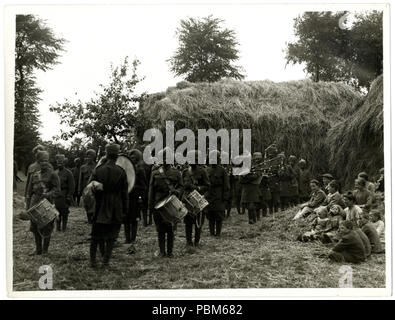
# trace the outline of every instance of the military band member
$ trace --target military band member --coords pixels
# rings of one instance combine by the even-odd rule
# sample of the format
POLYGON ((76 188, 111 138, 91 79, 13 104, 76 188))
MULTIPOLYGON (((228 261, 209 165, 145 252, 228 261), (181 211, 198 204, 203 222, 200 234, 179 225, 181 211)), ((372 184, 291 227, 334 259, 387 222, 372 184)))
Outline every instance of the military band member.
MULTIPOLYGON (((209 189, 210 183, 208 175, 206 168, 199 165, 198 162, 199 151, 192 151, 188 152, 188 157, 194 157, 195 161, 194 165, 191 163, 188 168, 184 169, 182 176, 184 185, 185 195, 186 195, 195 190, 199 192, 201 195, 205 196, 209 189)), ((198 246, 200 240, 201 232, 204 222, 205 216, 205 212, 200 212, 195 217, 189 214, 184 217, 187 246, 198 246), (194 242, 192 242, 193 227, 195 231, 194 242)))
POLYGON ((92 175, 92 181, 96 181, 102 184, 102 188, 98 188, 95 192, 95 199, 96 201, 95 212, 92 218, 92 226, 90 252, 90 259, 91 267, 96 268, 96 257, 97 247, 99 246, 103 259, 103 265, 108 267, 114 245, 118 237, 122 222, 123 222, 128 211, 128 184, 125 169, 115 164, 121 147, 117 144, 110 144, 106 146, 106 155, 107 161, 95 169, 92 175))
POLYGON ((225 216, 225 203, 229 198, 230 186, 229 181, 229 177, 224 167, 220 166, 220 152, 216 150, 212 150, 209 155, 210 159, 217 158, 217 164, 209 164, 208 173, 210 181, 210 186, 207 195, 207 201, 210 203, 207 207, 207 216, 209 221, 209 225, 210 235, 215 236, 220 236, 222 228, 222 223, 225 216))
MULTIPOLYGON (((54 198, 60 190, 60 186, 59 177, 53 169, 49 162, 49 154, 45 151, 39 151, 37 154, 37 161, 39 169, 33 172, 31 175, 27 189, 27 208, 29 209, 45 198, 52 203, 54 198)), ((38 226, 31 220, 30 231, 33 233, 35 238, 36 248, 35 255, 47 254, 54 225, 54 221, 39 230, 38 226)))
POLYGON ((257 204, 260 203, 260 194, 259 187, 262 177, 262 173, 258 172, 249 172, 249 173, 241 176, 240 181, 242 188, 242 200, 241 198, 242 203, 246 205, 248 213, 249 224, 255 224, 257 221, 257 213, 256 215, 257 208, 257 204))
POLYGON ((68 219, 69 211, 69 207, 73 201, 72 197, 73 197, 75 185, 73 176, 71 171, 64 167, 65 163, 65 156, 62 154, 56 154, 56 160, 57 168, 56 172, 58 175, 60 182, 60 191, 55 198, 55 204, 56 208, 60 214, 57 223, 57 231, 66 231, 68 219))
POLYGON ((158 156, 163 159, 163 165, 153 170, 151 176, 149 187, 148 205, 150 212, 152 212, 158 235, 158 239, 160 254, 161 257, 173 257, 174 231, 175 226, 163 219, 160 211, 155 209, 155 205, 160 201, 163 200, 171 195, 175 195, 181 200, 183 192, 183 185, 181 173, 166 162, 166 157, 168 153, 173 157, 175 156, 170 148, 167 147, 159 152, 158 156), (166 234, 167 236, 167 252, 166 249, 166 234))
MULTIPOLYGON (((271 169, 269 177, 269 186, 271 193, 272 205, 271 212, 278 212, 279 209, 281 204, 280 198, 281 190, 279 175, 277 166, 271 169)), ((275 144, 271 144, 265 151, 266 155, 266 159, 270 160, 276 158, 277 154, 277 147, 275 144)))
MULTIPOLYGON (((85 164, 81 166, 78 187, 78 192, 79 196, 81 196, 84 189, 87 185, 89 182, 93 172, 96 166, 95 160, 96 156, 96 152, 92 149, 88 149, 86 153, 85 164)), ((87 218, 89 223, 92 223, 92 218, 87 212, 87 218)))
MULTIPOLYGON (((38 152, 42 151, 46 151, 45 150, 44 146, 40 145, 35 146, 32 151, 33 153, 35 158, 35 162, 34 162, 28 166, 27 172, 26 177, 27 175, 27 179, 25 187, 25 193, 24 195, 26 200, 28 197, 27 195, 28 191, 28 187, 33 173, 40 170, 40 166, 37 159, 38 152)), ((28 209, 30 207, 28 201, 26 204, 28 209)))
POLYGON ((77 157, 77 158, 74 159, 74 166, 71 170, 71 172, 72 172, 75 184, 75 188, 73 196, 74 202, 78 207, 80 204, 79 184, 79 180, 81 165, 81 159, 77 157))
POLYGON ((142 161, 142 152, 136 149, 132 149, 129 154, 130 159, 134 165, 136 175, 135 179, 135 184, 133 190, 129 194, 129 209, 124 223, 125 233, 125 243, 134 243, 136 239, 138 227, 138 222, 141 218, 141 212, 143 208, 143 199, 145 198, 146 190, 148 189, 146 176, 142 161))

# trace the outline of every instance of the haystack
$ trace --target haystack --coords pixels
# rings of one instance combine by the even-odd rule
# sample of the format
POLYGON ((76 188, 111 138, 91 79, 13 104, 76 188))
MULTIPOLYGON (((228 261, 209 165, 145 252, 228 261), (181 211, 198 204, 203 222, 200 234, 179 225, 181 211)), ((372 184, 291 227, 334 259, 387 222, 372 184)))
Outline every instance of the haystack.
POLYGON ((316 173, 327 171, 328 167, 329 148, 326 144, 327 131, 336 123, 342 120, 342 111, 361 101, 361 96, 349 86, 341 83, 323 82, 316 83, 309 80, 294 81, 277 83, 270 81, 244 81, 226 80, 214 83, 189 83, 185 81, 165 92, 150 95, 140 109, 144 119, 143 124, 149 128, 165 129, 165 120, 171 120, 175 122, 176 129, 185 128, 192 129, 195 133, 199 129, 243 129, 252 128, 252 150, 263 152, 271 143, 276 142, 280 151, 284 151, 288 155, 292 154, 304 158, 309 162, 316 173))
POLYGON ((364 171, 368 173, 372 178, 378 176, 379 169, 384 167, 383 111, 383 76, 381 75, 373 82, 369 91, 364 100, 354 106, 351 113, 342 121, 329 130, 327 142, 330 147, 330 169, 338 176, 342 176, 346 187, 352 187, 355 179, 359 172, 364 171))

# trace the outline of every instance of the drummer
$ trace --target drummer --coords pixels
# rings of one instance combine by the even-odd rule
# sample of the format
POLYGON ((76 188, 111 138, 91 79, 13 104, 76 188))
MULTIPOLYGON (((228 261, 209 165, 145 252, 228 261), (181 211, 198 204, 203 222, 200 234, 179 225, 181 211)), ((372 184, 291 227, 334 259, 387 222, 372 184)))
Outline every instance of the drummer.
MULTIPOLYGON (((49 154, 45 151, 39 151, 37 154, 37 162, 39 166, 39 170, 33 172, 27 188, 27 204, 28 209, 37 204, 45 198, 50 202, 53 203, 54 198, 60 190, 60 183, 58 175, 53 169, 49 162, 49 154)), ((48 253, 51 235, 54 227, 54 221, 39 230, 35 223, 31 221, 30 230, 34 235, 35 239, 36 249, 35 254, 39 255, 48 253)))
POLYGON ((152 171, 149 187, 148 203, 150 212, 153 212, 153 217, 158 235, 159 248, 161 257, 173 257, 174 232, 175 226, 165 221, 162 217, 160 211, 155 210, 155 204, 168 197, 171 195, 175 195, 180 199, 182 198, 183 190, 183 185, 181 173, 177 170, 173 168, 171 164, 166 163, 166 158, 170 153, 170 157, 175 157, 173 152, 168 146, 158 153, 159 159, 163 159, 163 165, 152 171), (166 233, 167 235, 167 253, 165 249, 166 233))
POLYGON ((229 198, 230 186, 229 181, 229 177, 225 169, 220 164, 221 155, 219 151, 213 149, 209 154, 210 159, 217 158, 217 164, 209 164, 208 175, 209 173, 210 185, 209 190, 207 194, 207 200, 209 204, 207 208, 208 212, 207 214, 209 221, 209 225, 210 235, 219 237, 221 233, 223 219, 225 218, 225 206, 226 202, 229 198))
MULTIPOLYGON (((194 190, 198 191, 201 195, 205 195, 208 191, 210 184, 208 174, 206 169, 198 164, 198 159, 201 154, 199 150, 192 150, 188 152, 187 157, 195 159, 194 163, 190 163, 188 168, 183 170, 182 175, 185 191, 188 194, 194 190)), ((200 211, 195 218, 189 214, 184 217, 187 246, 193 246, 193 244, 196 248, 199 244, 201 233, 202 227, 204 223, 205 213, 200 211), (195 232, 194 243, 192 240, 193 224, 194 226, 195 232)))
POLYGON ((57 231, 66 231, 68 219, 69 211, 69 206, 72 204, 75 185, 74 178, 72 172, 64 166, 66 158, 63 154, 58 154, 55 156, 56 160, 57 168, 56 173, 58 174, 60 182, 60 191, 55 198, 55 204, 56 208, 59 212, 60 216, 57 222, 57 231))

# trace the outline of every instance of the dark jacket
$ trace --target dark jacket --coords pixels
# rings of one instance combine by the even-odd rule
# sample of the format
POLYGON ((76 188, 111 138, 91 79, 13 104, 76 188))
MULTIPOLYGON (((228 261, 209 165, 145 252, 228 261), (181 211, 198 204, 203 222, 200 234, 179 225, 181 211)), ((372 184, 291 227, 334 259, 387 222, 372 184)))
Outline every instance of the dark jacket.
POLYGON ((333 251, 343 254, 347 262, 359 263, 366 260, 365 251, 362 241, 355 231, 351 231, 346 235, 342 236, 341 240, 337 244, 333 249, 333 251))
POLYGON ((261 182, 257 183, 259 179, 260 173, 251 173, 241 176, 240 181, 241 186, 242 184, 242 191, 241 202, 244 203, 255 203, 260 202, 260 193, 259 186, 261 182))
POLYGON ((46 171, 39 170, 32 173, 29 182, 27 189, 27 208, 30 208, 45 198, 53 204, 54 199, 60 191, 60 184, 58 174, 51 168, 46 171))
POLYGON ((135 219, 140 218, 140 211, 142 208, 144 199, 146 198, 146 194, 148 187, 146 175, 143 164, 140 162, 135 165, 135 171, 136 177, 135 184, 133 190, 129 194, 129 203, 128 218, 135 219), (139 199, 140 199, 141 197, 141 203, 139 199))
POLYGON ((298 178, 299 192, 299 196, 305 198, 309 197, 311 191, 310 190, 310 182, 312 178, 312 176, 310 170, 307 168, 304 169, 300 168, 299 167, 297 174, 298 178))
POLYGON ((383 250, 379 236, 375 228, 371 222, 369 222, 364 225, 363 225, 361 229, 365 233, 369 240, 371 245, 371 249, 373 253, 379 253, 383 251, 383 250))
POLYGON ((60 182, 60 191, 55 198, 55 206, 58 208, 67 208, 70 206, 70 202, 74 193, 75 189, 75 185, 74 178, 71 171, 66 168, 61 169, 63 170, 57 170, 56 173, 58 174, 60 182))
POLYGON ((152 170, 149 188, 148 201, 149 209, 154 211, 155 204, 172 194, 176 195, 181 201, 184 189, 183 184, 181 173, 176 169, 169 166, 166 171, 164 166, 160 166, 162 167, 152 170))
POLYGON ((201 195, 207 195, 210 186, 210 182, 208 174, 206 169, 200 166, 196 166, 194 170, 190 167, 183 170, 182 175, 184 186, 185 192, 189 193, 193 191, 193 190, 197 190, 201 195))
POLYGON ((371 251, 372 251, 371 245, 369 239, 363 231, 359 228, 355 228, 354 230, 360 238, 364 246, 365 252, 365 256, 368 257, 371 255, 371 251))
POLYGON ((121 224, 124 220, 127 214, 128 208, 128 185, 126 173, 123 168, 115 164, 115 161, 107 161, 107 162, 95 169, 92 175, 92 181, 96 181, 103 184, 103 191, 96 191, 95 195, 96 203, 94 222, 104 224, 121 224))
POLYGON ((226 171, 222 166, 218 165, 213 165, 208 168, 208 173, 210 181, 210 185, 209 190, 207 194, 207 200, 210 204, 206 207, 210 211, 221 211, 225 210, 225 203, 229 198, 230 188, 229 177, 226 171))
POLYGON ((78 186, 78 194, 82 194, 83 191, 89 182, 92 174, 96 166, 96 163, 91 163, 93 164, 85 164, 81 166, 80 171, 78 186))

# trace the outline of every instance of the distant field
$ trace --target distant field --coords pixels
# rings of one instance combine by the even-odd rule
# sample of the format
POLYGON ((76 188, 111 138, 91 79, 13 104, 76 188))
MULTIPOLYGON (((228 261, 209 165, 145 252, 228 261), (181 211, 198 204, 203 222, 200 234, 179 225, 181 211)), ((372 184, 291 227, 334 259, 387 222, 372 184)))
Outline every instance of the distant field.
MULTIPOLYGON (((149 289, 249 288, 338 288, 340 264, 333 263, 319 256, 331 249, 320 243, 302 243, 295 240, 296 236, 302 229, 304 225, 298 225, 291 221, 294 211, 290 210, 265 218, 254 225, 248 225, 247 215, 239 215, 233 210, 231 218, 225 221, 221 238, 217 239, 209 236, 207 221, 205 224, 200 247, 189 253, 185 247, 184 223, 179 224, 175 241, 174 259, 155 257, 158 248, 156 234, 154 226, 140 227, 136 247, 138 253, 131 255, 127 254, 128 245, 124 245, 123 227, 119 241, 123 245, 115 249, 110 269, 92 270, 89 266, 89 240, 90 227, 86 222, 85 214, 81 208, 71 208, 69 227, 66 233, 54 232, 48 256, 30 256, 35 249, 33 235, 28 231, 30 222, 20 220, 15 217, 13 226, 14 274, 13 282, 15 291, 38 290, 39 267, 44 264, 53 266, 53 290, 110 290, 149 289)), ((353 286, 360 288, 385 288, 385 255, 372 255, 368 262, 358 265, 353 265, 353 286)))

